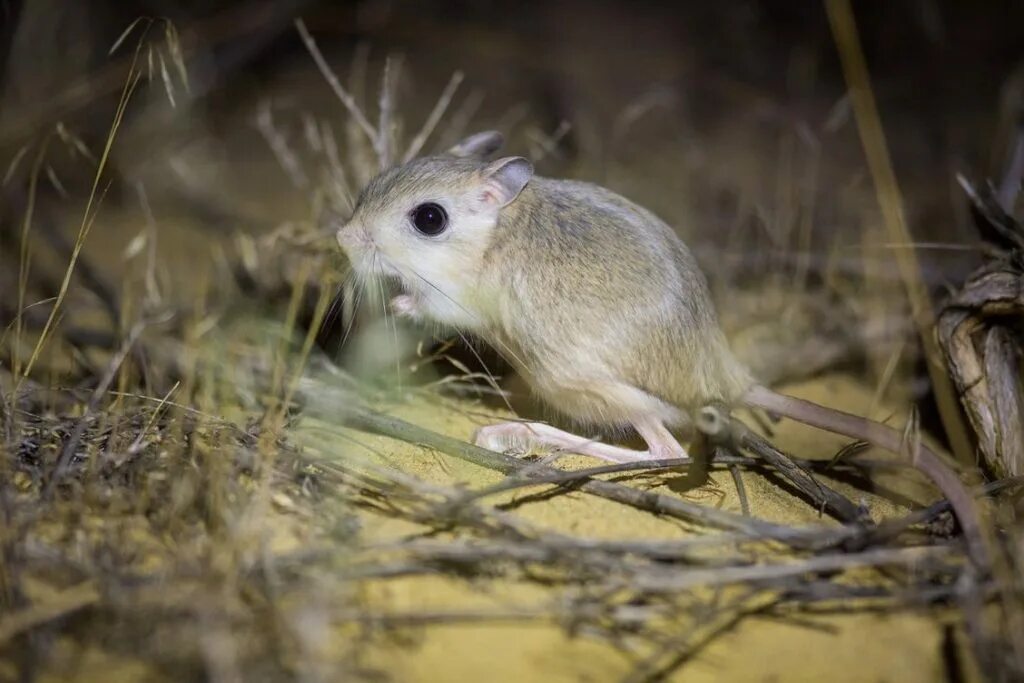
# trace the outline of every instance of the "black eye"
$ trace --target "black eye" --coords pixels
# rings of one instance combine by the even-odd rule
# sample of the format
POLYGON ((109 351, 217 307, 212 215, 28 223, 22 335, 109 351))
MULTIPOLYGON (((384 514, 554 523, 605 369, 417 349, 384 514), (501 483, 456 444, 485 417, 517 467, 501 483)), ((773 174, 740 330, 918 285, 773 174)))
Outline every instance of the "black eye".
POLYGON ((446 229, 448 222, 448 217, 446 211, 439 205, 435 203, 425 203, 418 206, 412 211, 411 216, 412 223, 418 231, 426 235, 434 236, 439 234, 446 229))

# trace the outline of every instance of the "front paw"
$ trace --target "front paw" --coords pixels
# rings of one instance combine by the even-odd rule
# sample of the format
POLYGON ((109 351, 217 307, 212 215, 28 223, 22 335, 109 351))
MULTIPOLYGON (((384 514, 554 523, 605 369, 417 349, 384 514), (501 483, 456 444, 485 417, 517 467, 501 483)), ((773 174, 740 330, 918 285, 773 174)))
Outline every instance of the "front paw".
POLYGON ((390 305, 391 311, 397 316, 414 320, 421 318, 421 309, 413 297, 409 295, 399 295, 392 299, 390 305))

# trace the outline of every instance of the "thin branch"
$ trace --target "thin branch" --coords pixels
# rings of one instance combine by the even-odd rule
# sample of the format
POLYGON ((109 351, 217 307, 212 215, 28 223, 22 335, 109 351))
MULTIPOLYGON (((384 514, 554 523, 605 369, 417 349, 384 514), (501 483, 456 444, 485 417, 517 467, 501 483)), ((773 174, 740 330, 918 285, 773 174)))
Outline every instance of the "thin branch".
POLYGON ((742 429, 739 441, 741 447, 752 452, 767 462, 785 478, 812 500, 821 509, 831 510, 841 521, 851 523, 866 521, 867 514, 860 507, 838 492, 814 479, 783 452, 761 437, 748 429, 742 429))
POLYGON ((668 571, 636 575, 634 587, 642 591, 661 592, 675 592, 699 587, 718 586, 740 583, 769 582, 816 573, 844 571, 865 567, 889 566, 916 567, 934 564, 953 557, 955 548, 950 545, 912 548, 881 548, 858 553, 839 553, 815 556, 796 562, 750 566, 718 567, 711 569, 692 569, 686 572, 668 571))
MULTIPOLYGON (((605 481, 590 479, 580 483, 580 491, 639 509, 691 522, 744 533, 754 538, 772 539, 795 547, 816 547, 824 543, 835 543, 856 533, 853 529, 813 527, 801 528, 787 526, 695 504, 684 500, 605 481)), ((426 429, 402 420, 366 409, 348 409, 339 416, 336 411, 333 416, 352 428, 379 434, 411 443, 424 445, 456 458, 509 475, 531 465, 516 458, 490 451, 426 429)), ((539 472, 546 475, 557 474, 556 470, 544 469, 539 472)))

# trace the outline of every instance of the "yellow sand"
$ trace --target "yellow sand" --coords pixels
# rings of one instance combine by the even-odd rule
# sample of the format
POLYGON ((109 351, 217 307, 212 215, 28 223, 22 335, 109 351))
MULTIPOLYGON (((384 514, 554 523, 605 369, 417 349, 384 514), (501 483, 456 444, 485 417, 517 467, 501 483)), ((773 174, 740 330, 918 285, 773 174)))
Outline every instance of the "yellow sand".
MULTIPOLYGON (((750 617, 674 674, 677 680, 706 681, 931 681, 943 678, 940 647, 944 616, 936 612, 905 611, 899 614, 808 617, 798 625, 775 619, 750 617)), ((411 644, 374 646, 367 659, 402 681, 494 680, 599 681, 619 679, 632 669, 631 657, 603 642, 583 636, 571 637, 557 625, 537 622, 497 623, 487 622, 409 627, 415 637, 411 644)), ((517 582, 475 581, 429 577, 369 582, 364 593, 372 607, 383 612, 480 609, 484 611, 543 604, 550 595, 546 588, 517 582)), ((687 534, 682 524, 578 492, 517 506, 513 513, 543 528, 596 538, 661 539, 681 538, 687 534)), ((429 482, 478 487, 500 480, 499 474, 421 448, 370 435, 351 433, 366 449, 326 436, 321 426, 299 430, 312 452, 336 449, 359 453, 429 482)), ((752 515, 792 523, 821 521, 813 510, 756 474, 744 474, 752 515)), ((872 393, 849 378, 837 376, 790 388, 788 392, 831 403, 840 395, 847 411, 867 411, 872 393)), ((773 440, 784 449, 803 456, 829 457, 846 441, 785 422, 780 425, 773 440)), ((446 409, 439 417, 437 405, 408 405, 397 410, 400 417, 461 438, 468 438, 477 420, 446 409)), ((715 473, 715 486, 686 494, 689 499, 739 512, 739 503, 729 474, 715 473)), ((413 525, 365 513, 364 540, 397 539, 412 530, 413 525)), ((881 498, 866 497, 875 519, 898 515, 903 510, 881 498)), ((573 457, 560 463, 566 467, 594 465, 594 461, 573 457)), ((838 488, 858 501, 862 494, 837 484, 838 488)), ((919 486, 906 494, 928 495, 927 487, 919 486)), ((662 485, 658 491, 677 496, 662 485)))

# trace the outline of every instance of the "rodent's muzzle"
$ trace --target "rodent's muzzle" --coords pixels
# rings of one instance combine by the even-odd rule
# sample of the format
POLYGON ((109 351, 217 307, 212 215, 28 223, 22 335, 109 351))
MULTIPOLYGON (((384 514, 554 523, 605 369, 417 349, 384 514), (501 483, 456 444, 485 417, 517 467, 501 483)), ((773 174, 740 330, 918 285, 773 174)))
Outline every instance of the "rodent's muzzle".
POLYGON ((339 245, 351 258, 356 256, 357 253, 368 248, 372 245, 366 230, 360 225, 353 221, 349 221, 338 229, 336 233, 336 238, 339 245))
POLYGON ((373 275, 392 275, 397 276, 397 270, 391 267, 362 223, 350 221, 337 230, 336 238, 339 245, 346 255, 353 268, 358 272, 368 276, 373 275))

